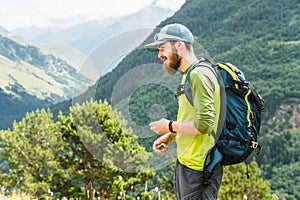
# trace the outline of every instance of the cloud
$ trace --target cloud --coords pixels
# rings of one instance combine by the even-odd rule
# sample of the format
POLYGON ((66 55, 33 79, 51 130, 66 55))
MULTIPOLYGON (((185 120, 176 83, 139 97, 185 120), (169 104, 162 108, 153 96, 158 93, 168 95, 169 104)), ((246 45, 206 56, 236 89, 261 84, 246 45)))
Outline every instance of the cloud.
POLYGON ((1 0, 0 7, 0 25, 10 30, 17 27, 40 26, 47 26, 52 25, 55 19, 72 18, 72 16, 74 21, 81 19, 89 19, 102 18, 112 16, 114 17, 128 15, 137 11, 142 8, 150 5, 154 3, 161 7, 168 8, 175 10, 179 8, 186 0, 113 0, 39 0, 1 0))

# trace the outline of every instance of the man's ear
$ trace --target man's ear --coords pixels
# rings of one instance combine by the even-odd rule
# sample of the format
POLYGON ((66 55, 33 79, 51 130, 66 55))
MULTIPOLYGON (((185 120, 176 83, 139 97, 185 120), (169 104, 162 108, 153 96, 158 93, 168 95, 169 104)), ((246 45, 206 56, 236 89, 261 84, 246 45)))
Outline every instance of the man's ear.
POLYGON ((178 41, 175 43, 175 47, 178 49, 182 49, 184 46, 184 42, 180 41, 178 41))

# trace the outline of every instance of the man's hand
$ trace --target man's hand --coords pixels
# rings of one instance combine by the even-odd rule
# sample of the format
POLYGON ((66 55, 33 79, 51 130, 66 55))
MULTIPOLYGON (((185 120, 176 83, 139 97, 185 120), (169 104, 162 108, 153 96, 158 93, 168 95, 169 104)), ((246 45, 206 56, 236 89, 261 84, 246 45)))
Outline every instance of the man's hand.
POLYGON ((149 125, 151 130, 155 132, 157 134, 165 134, 169 132, 169 128, 168 125, 170 121, 164 118, 163 118, 158 121, 151 122, 149 125))
POLYGON ((154 141, 153 146, 154 147, 152 147, 155 152, 159 155, 164 155, 162 154, 166 153, 169 148, 169 144, 173 141, 174 141, 176 135, 175 134, 167 133, 169 134, 165 134, 160 137, 154 141))

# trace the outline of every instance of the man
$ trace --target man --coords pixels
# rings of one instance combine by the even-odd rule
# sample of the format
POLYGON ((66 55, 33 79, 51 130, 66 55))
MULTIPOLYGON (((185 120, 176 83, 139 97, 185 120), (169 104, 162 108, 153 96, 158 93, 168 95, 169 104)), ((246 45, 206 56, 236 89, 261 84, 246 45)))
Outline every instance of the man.
MULTIPOLYGON (((174 176, 174 182, 176 191, 177 199, 184 200, 203 199, 208 200, 217 199, 223 173, 222 165, 218 165, 214 170, 208 184, 203 184, 203 176, 204 164, 208 151, 215 145, 215 140, 210 132, 216 131, 220 108, 220 87, 213 71, 206 67, 197 67, 190 73, 190 81, 193 97, 194 107, 188 100, 185 95, 180 95, 178 98, 179 107, 176 121, 169 120, 164 118, 158 121, 151 122, 149 126, 152 130, 158 134, 163 134, 153 144, 153 150, 160 155, 164 154, 168 149, 170 143, 176 140, 177 148, 177 161, 174 176)), ((154 37, 154 42, 144 46, 150 51, 158 51, 158 56, 163 62, 167 73, 173 75, 179 70, 183 72, 181 84, 183 84, 187 74, 192 67, 199 62, 194 52, 192 44, 194 40, 191 31, 186 27, 180 24, 175 23, 163 27, 154 37)))

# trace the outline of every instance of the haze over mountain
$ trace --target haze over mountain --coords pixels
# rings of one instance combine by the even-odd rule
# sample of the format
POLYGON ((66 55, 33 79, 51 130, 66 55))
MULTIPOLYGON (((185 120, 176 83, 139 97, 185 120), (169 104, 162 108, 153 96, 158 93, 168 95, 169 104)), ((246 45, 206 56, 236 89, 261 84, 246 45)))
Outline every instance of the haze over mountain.
POLYGON ((1 27, 0 36, 0 108, 1 106, 0 117, 1 121, 0 128, 5 128, 11 123, 13 119, 17 119, 27 111, 47 106, 78 95, 87 89, 87 87, 93 83, 91 80, 82 75, 77 73, 75 68, 71 66, 68 62, 54 55, 50 54, 18 37, 1 27))
MULTIPOLYGON (((149 34, 160 21, 172 15, 175 11, 156 6, 154 2, 153 5, 140 10, 134 14, 123 17, 108 18, 101 20, 93 20, 85 21, 81 16, 77 16, 76 21, 84 20, 84 22, 68 27, 63 27, 59 24, 67 24, 70 20, 74 22, 74 17, 62 19, 56 21, 57 26, 47 27, 33 27, 16 29, 10 32, 1 27, 1 35, 0 42, 1 48, 0 57, 2 77, 1 84, 1 94, 4 100, 2 105, 6 107, 3 111, 2 122, 0 128, 4 128, 8 126, 14 118, 18 119, 19 116, 30 110, 47 106, 79 94, 92 83, 91 79, 94 81, 98 79, 100 74, 91 72, 92 70, 87 69, 81 70, 87 61, 88 55, 100 44, 104 44, 109 39, 134 30, 143 29, 138 37, 139 41, 135 41, 134 44, 141 43, 149 34), (85 77, 81 76, 77 77, 77 72, 87 76, 85 77), (11 110, 12 105, 18 105, 14 106, 16 111, 11 110)), ((112 58, 113 63, 104 63, 105 66, 109 64, 109 68, 105 73, 112 70, 129 52, 125 51, 123 56, 112 58)), ((103 64, 100 59, 100 64, 103 64)))
POLYGON ((60 43, 67 44, 73 47, 84 54, 88 55, 96 46, 102 43, 106 40, 119 34, 137 29, 144 28, 153 28, 161 21, 166 18, 171 16, 175 11, 172 10, 152 5, 151 6, 144 8, 133 14, 128 16, 115 18, 111 17, 100 20, 95 19, 80 23, 70 27, 65 28, 59 27, 40 27, 18 28, 12 31, 13 33, 22 37, 29 41, 36 43, 60 43))

